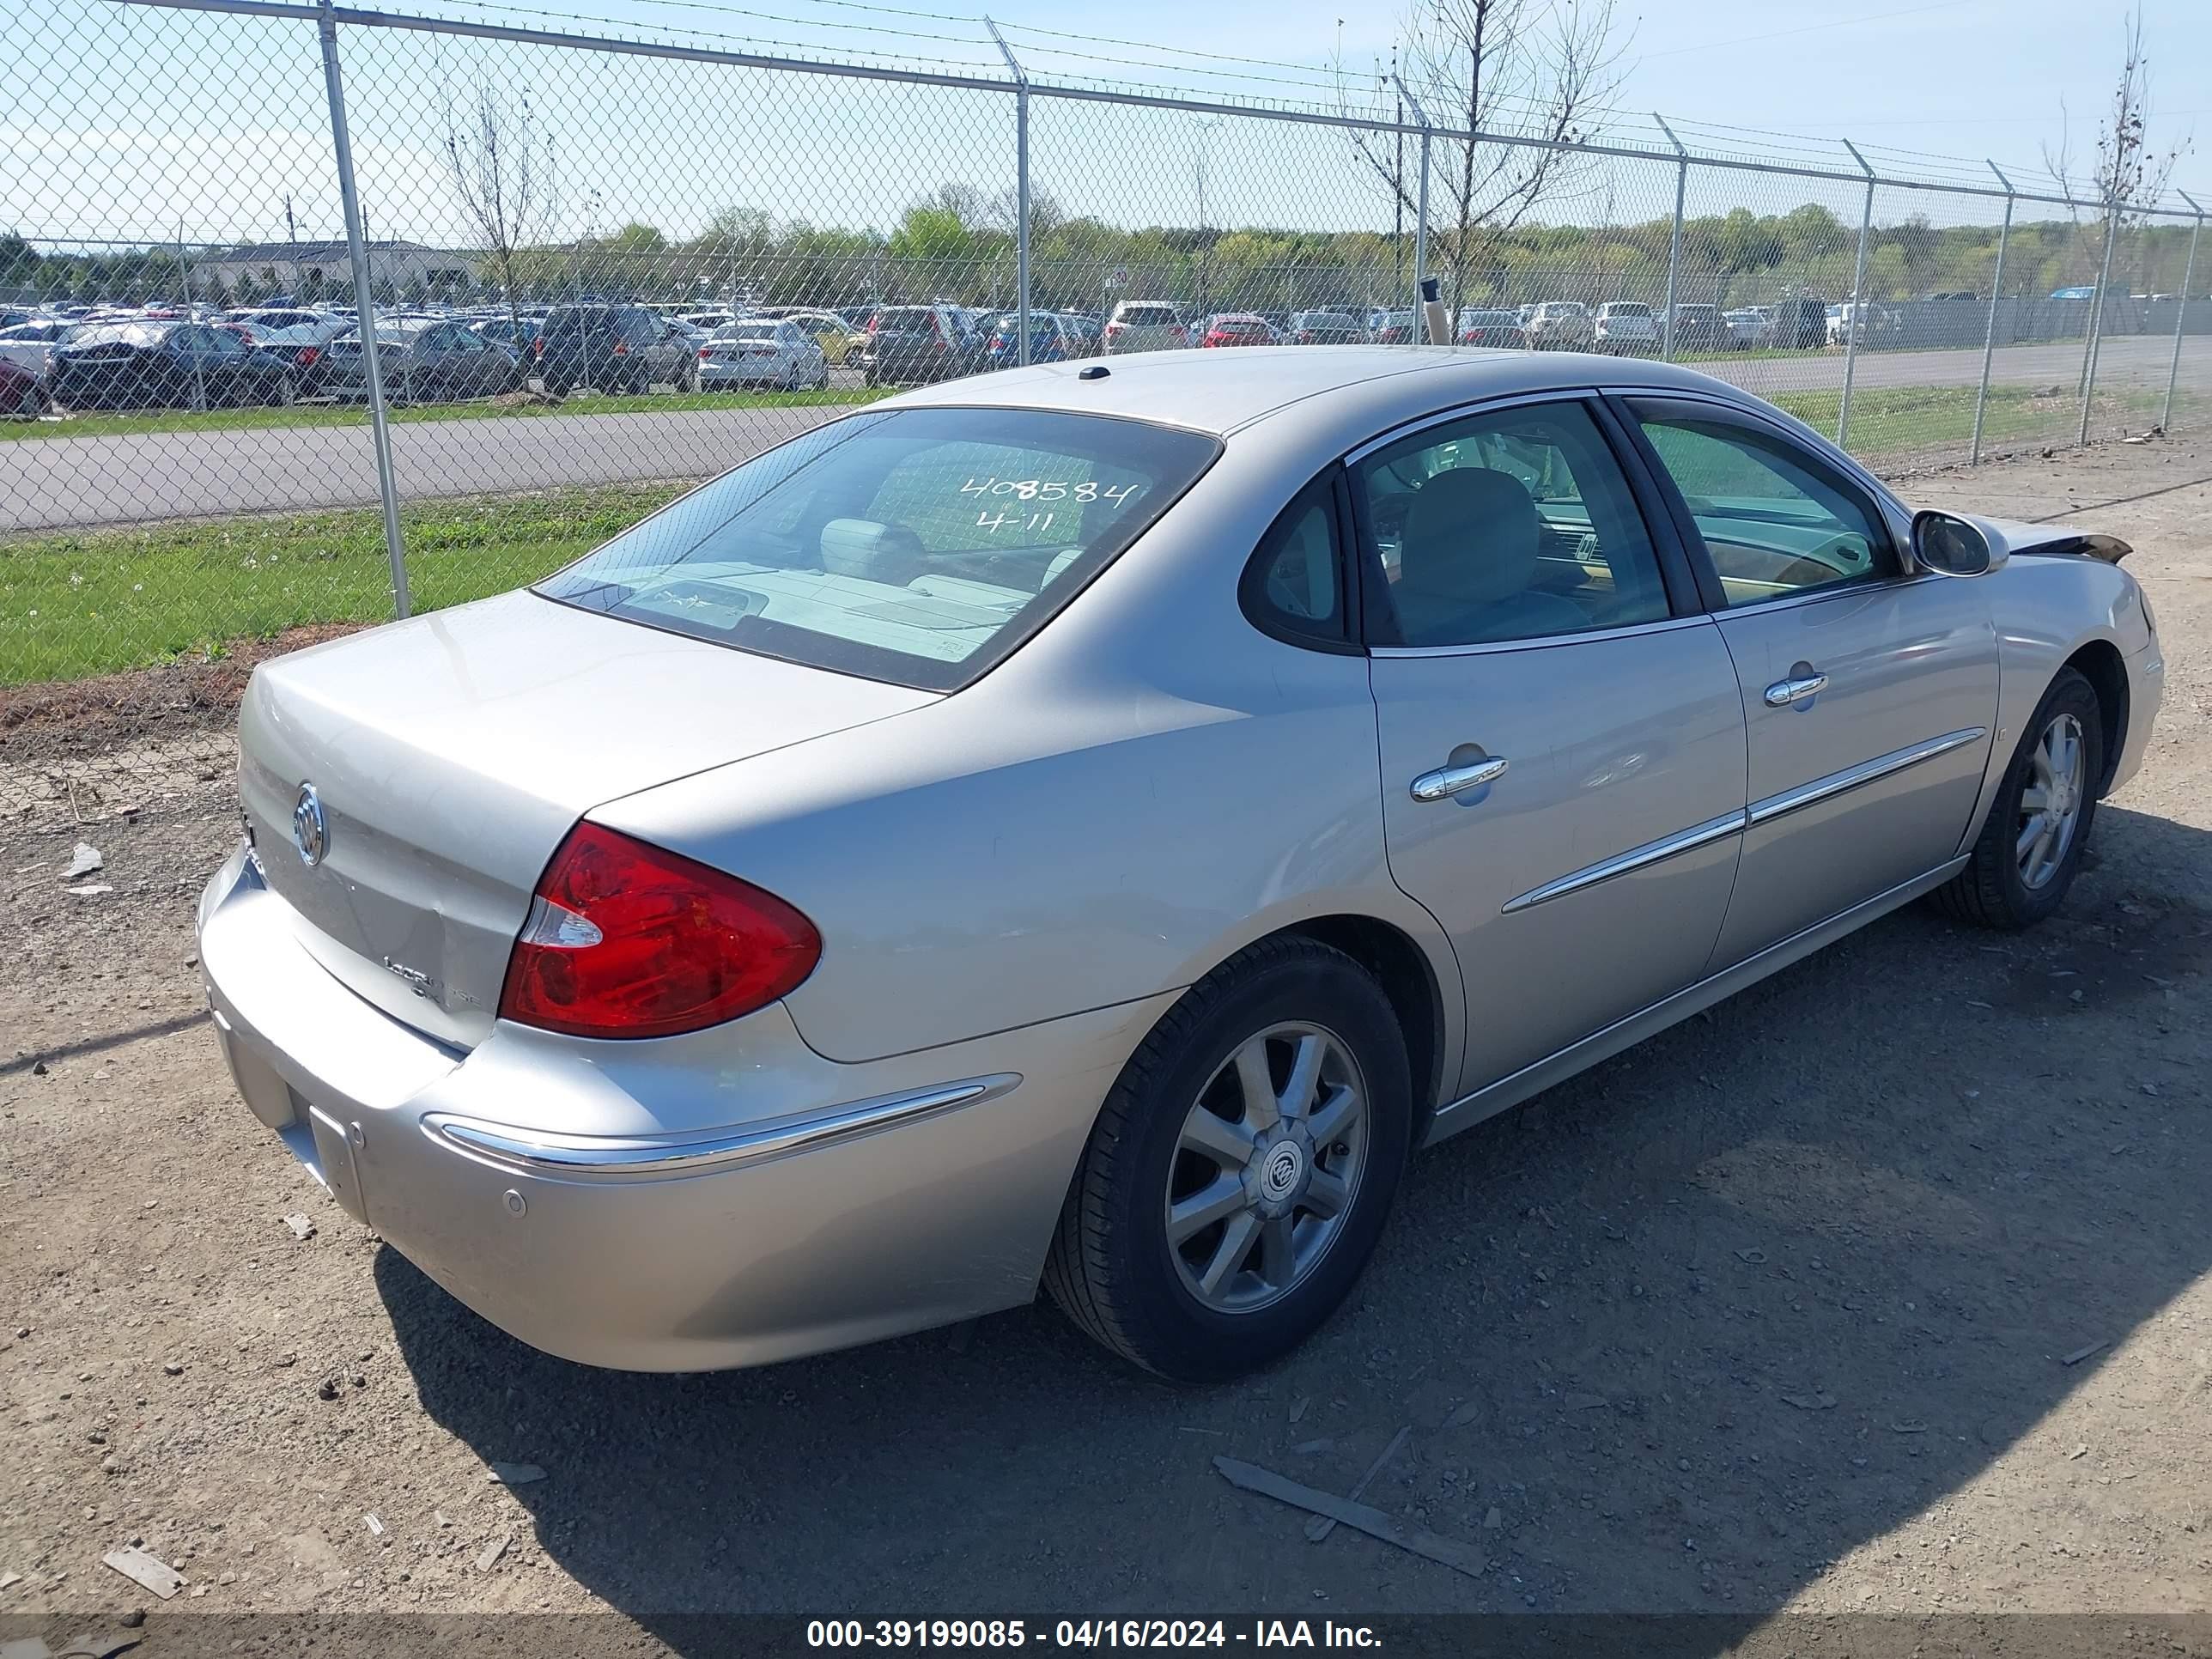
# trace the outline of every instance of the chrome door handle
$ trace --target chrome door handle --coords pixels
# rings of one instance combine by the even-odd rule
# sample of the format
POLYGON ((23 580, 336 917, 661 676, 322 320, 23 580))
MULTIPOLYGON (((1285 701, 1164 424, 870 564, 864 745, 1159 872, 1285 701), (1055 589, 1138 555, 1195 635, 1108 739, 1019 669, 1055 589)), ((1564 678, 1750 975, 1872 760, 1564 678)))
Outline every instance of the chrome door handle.
POLYGON ((1509 763, 1505 758, 1492 757, 1468 765, 1446 767, 1426 772, 1414 778, 1409 788, 1413 799, 1426 802, 1444 800, 1489 783, 1505 774, 1509 763))
POLYGON ((1803 677, 1780 680, 1766 687, 1764 696, 1765 702, 1771 707, 1780 708, 1813 697, 1826 688, 1829 681, 1825 674, 1813 673, 1803 677))

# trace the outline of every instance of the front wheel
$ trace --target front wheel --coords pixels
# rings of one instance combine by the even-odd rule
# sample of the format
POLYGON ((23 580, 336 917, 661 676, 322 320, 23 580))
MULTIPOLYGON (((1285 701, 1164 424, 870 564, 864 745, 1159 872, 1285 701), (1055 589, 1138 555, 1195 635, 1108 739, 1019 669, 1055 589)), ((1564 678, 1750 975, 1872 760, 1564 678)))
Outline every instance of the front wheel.
POLYGON ((2101 707, 2095 690, 2083 675, 2070 667, 2061 671, 2028 723, 1966 867, 1935 894, 1939 906, 1954 920, 2014 932, 2041 921, 2058 908, 2077 873, 2089 834, 2106 765, 2101 707))
POLYGON ((1372 976, 1344 953, 1310 939, 1262 941, 1211 973, 1170 1008, 1127 1063, 1100 1111, 1066 1203, 1045 1273, 1045 1285, 1066 1315, 1096 1340, 1146 1369, 1182 1382, 1221 1381, 1269 1363, 1306 1340, 1342 1302, 1372 1253, 1407 1158, 1413 1113, 1405 1040, 1389 1002, 1372 976))

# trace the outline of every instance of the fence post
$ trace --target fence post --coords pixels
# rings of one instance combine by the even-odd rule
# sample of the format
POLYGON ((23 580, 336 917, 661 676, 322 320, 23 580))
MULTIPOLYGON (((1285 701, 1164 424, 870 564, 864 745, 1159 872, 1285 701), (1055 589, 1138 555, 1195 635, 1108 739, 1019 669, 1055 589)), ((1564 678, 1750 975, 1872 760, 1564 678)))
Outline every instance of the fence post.
POLYGON ((1852 289, 1848 305, 1845 335, 1846 353, 1836 441, 1838 449, 1846 449, 1858 336, 1867 329, 1865 301, 1863 297, 1875 187, 1875 173, 1848 138, 1840 140, 1867 176, 1866 194, 1857 247, 1852 289))
POLYGON ((1030 268, 1030 232, 1029 147, 1029 90, 1025 72, 997 26, 987 15, 982 21, 1003 54, 1015 82, 1017 133, 1017 263, 1018 362, 1026 367, 1031 361, 1031 290, 1030 268))
MULTIPOLYGON (((1425 271, 1431 129, 1425 111, 1395 72, 1391 78, 1401 96, 1413 112, 1421 130, 1419 164, 1419 171, 1413 278, 1409 300, 1410 312, 1409 343, 1423 344, 1425 309, 1421 285, 1425 271)), ((1454 319, 1450 331, 1457 335, 1457 323, 1454 319)))
POLYGON ((1986 162, 2006 190, 2006 204, 1993 275, 1985 331, 1984 349, 1972 427, 1970 465, 1978 465, 1981 455, 1984 415, 1990 377, 1996 324, 2009 230, 2014 210, 2014 187, 1993 161, 1986 162))
POLYGON ((2107 226, 2099 279, 2088 323, 2088 337, 2085 354, 2077 446, 2087 446, 2104 312, 2106 306, 2121 205, 2116 197, 2106 202, 2107 226))
POLYGON ((376 335, 376 322, 368 255, 346 117, 332 0, 318 0, 318 26, 331 132, 353 280, 368 407, 396 617, 405 619, 411 609, 398 518, 398 499, 376 335))
POLYGON ((2193 278, 2194 264, 2203 222, 2203 210, 2185 191, 2179 192, 2196 215, 2185 265, 2184 280, 2180 287, 2173 347, 2160 424, 2161 431, 2170 431, 2172 404, 2178 375, 2191 283, 2193 278))
POLYGON ((1666 361, 1672 362, 1675 356, 1675 316, 1678 277, 1684 224, 1688 154, 1662 115, 1655 111, 1654 118, 1675 150, 1678 157, 1677 188, 1670 241, 1662 330, 1662 353, 1666 361))

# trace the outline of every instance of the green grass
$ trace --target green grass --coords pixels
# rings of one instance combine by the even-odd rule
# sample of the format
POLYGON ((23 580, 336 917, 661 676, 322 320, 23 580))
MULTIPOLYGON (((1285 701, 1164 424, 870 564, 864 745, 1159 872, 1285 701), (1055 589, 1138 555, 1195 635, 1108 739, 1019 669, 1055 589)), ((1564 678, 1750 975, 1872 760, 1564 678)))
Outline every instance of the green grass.
MULTIPOLYGON (((1971 442, 1978 389, 1966 386, 1857 388, 1853 392, 1848 448, 1861 460, 1909 458, 1971 442)), ((2079 400, 2070 386, 2060 396, 2048 397, 2024 386, 1991 386, 1984 422, 1984 448, 2000 447, 2021 440, 2070 443, 2078 414, 2079 400)), ((1833 438, 1842 397, 1839 389, 1760 394, 1823 434, 1833 438)), ((2141 415, 2140 425, 2155 419, 2159 398, 2149 392, 2099 392, 2099 407, 2118 416, 2123 411, 2141 415)))
MULTIPOLYGON (((392 614, 389 571, 379 510, 368 508, 26 537, 0 544, 0 686, 71 678, 216 651, 228 640, 269 636, 300 623, 386 621, 392 614)), ((520 586, 555 569, 672 498, 684 486, 663 483, 600 487, 409 506, 401 514, 412 599, 417 611, 438 608, 520 586)))
MULTIPOLYGON (((493 419, 525 419, 620 413, 858 405, 890 395, 893 388, 835 388, 791 392, 680 392, 614 396, 579 393, 561 403, 480 401, 410 405, 392 410, 393 423, 493 419)), ((366 407, 349 404, 311 404, 279 408, 94 413, 33 422, 0 421, 0 441, 181 432, 325 427, 368 427, 366 407)))

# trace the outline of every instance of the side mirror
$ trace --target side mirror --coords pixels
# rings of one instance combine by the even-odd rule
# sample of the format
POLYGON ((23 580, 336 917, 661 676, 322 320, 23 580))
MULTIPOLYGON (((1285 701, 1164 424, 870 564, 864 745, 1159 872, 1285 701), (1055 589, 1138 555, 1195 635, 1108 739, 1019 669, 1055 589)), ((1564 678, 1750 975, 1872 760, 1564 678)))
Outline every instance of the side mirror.
POLYGON ((1986 535, 1976 526, 1961 518, 1933 509, 1917 513, 1911 525, 1911 550, 1916 564, 1934 573, 1954 577, 1971 577, 1987 574, 1998 562, 1986 535))

